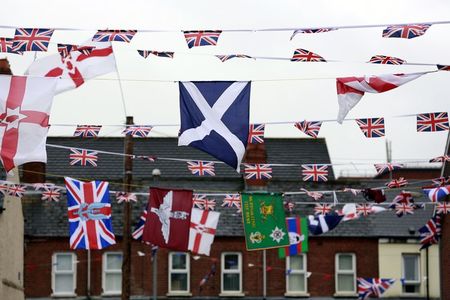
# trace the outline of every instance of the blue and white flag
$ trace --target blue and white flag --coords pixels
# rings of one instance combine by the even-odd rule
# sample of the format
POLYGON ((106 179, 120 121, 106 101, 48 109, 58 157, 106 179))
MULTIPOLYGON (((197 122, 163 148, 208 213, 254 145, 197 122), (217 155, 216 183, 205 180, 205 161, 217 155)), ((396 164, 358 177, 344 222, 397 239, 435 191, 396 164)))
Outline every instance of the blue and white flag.
POLYGON ((190 146, 196 148, 205 152, 234 168, 239 172, 240 163, 245 153, 248 139, 249 117, 250 82, 236 82, 220 81, 218 82, 180 82, 180 104, 181 126, 178 144, 180 146, 190 146))
POLYGON ((308 227, 310 232, 315 235, 319 235, 325 233, 334 229, 340 222, 343 218, 343 215, 331 214, 328 215, 308 216, 309 223, 308 227))

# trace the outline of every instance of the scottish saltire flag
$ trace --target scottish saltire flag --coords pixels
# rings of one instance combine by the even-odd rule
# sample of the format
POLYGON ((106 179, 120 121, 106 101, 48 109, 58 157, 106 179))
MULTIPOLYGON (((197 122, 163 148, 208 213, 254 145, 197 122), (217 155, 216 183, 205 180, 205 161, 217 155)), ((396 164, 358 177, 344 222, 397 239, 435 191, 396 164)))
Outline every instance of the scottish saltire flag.
POLYGON ((450 71, 450 65, 442 65, 438 64, 436 65, 438 70, 441 71, 450 71))
POLYGON ((69 157, 71 166, 77 165, 81 166, 85 166, 90 165, 94 167, 97 167, 98 152, 84 149, 70 148, 71 153, 70 153, 69 157))
POLYGON ((65 176, 65 181, 67 193, 69 226, 70 236, 70 249, 102 249, 116 243, 112 227, 111 216, 111 206, 109 196, 109 183, 101 181, 83 182, 65 176))
POLYGON ((23 28, 18 28, 15 32, 15 37, 14 35, 12 52, 37 51, 47 51, 50 40, 54 31, 53 29, 45 29, 23 28))
POLYGON ((308 252, 308 221, 306 218, 294 217, 287 217, 286 220, 286 226, 288 231, 289 241, 289 246, 282 248, 278 249, 279 258, 283 258, 287 256, 292 256, 308 252))
POLYGON ((398 178, 400 179, 394 179, 389 182, 385 184, 388 188, 398 188, 403 187, 407 185, 408 185, 408 181, 402 177, 398 178))
POLYGON ((439 202, 443 201, 449 196, 450 192, 450 185, 446 185, 448 186, 444 186, 433 188, 424 188, 423 190, 424 192, 432 202, 439 202))
POLYGON ((328 165, 308 164, 303 164, 305 165, 301 165, 302 169, 303 182, 304 181, 324 182, 328 181, 328 165))
POLYGON ((216 82, 179 82, 180 94, 180 104, 181 126, 178 144, 180 146, 190 146, 196 148, 205 152, 234 168, 239 172, 241 161, 245 153, 248 139, 249 118, 250 82, 233 82, 220 81, 216 82))
POLYGON ((302 121, 300 122, 296 122, 294 125, 295 127, 304 133, 314 138, 317 138, 321 127, 322 123, 321 121, 302 121))
POLYGON ((253 144, 264 143, 264 138, 265 124, 250 124, 249 128, 248 143, 253 144))
POLYGON ((429 160, 430 163, 437 162, 449 162, 450 160, 450 155, 444 155, 436 157, 435 157, 429 160))
POLYGON ((93 36, 92 41, 95 42, 109 42, 114 41, 121 42, 125 42, 129 43, 137 32, 136 30, 100 30, 93 36))
POLYGON ((393 163, 381 163, 379 164, 374 164, 374 168, 375 167, 378 174, 380 175, 385 173, 386 172, 391 172, 394 170, 395 170, 399 169, 403 167, 403 164, 393 163))
POLYGON ((417 132, 429 132, 444 131, 449 130, 449 125, 448 116, 447 112, 435 112, 437 113, 432 113, 418 114, 417 117, 417 132))
POLYGON ((300 48, 295 50, 293 55, 291 59, 291 61, 300 62, 326 62, 326 60, 322 57, 319 55, 308 50, 302 49, 300 48))
POLYGON ((329 32, 332 31, 337 30, 337 28, 315 28, 311 29, 298 29, 294 31, 290 38, 291 41, 297 34, 302 33, 306 34, 319 33, 329 32))
POLYGON ((22 55, 24 53, 17 51, 13 51, 13 38, 7 38, 1 37, 0 40, 0 52, 5 53, 10 53, 22 55))
POLYGON ((241 54, 233 54, 229 55, 214 55, 223 62, 224 62, 230 59, 235 58, 248 58, 252 59, 252 57, 247 55, 241 54))
POLYGON ((216 46, 220 35, 222 31, 218 30, 216 31, 185 31, 183 32, 185 37, 185 39, 189 48, 191 48, 199 46, 216 46))
POLYGON ((358 289, 358 299, 362 300, 366 300, 371 296, 379 298, 386 290, 390 288, 393 283, 394 285, 395 279, 373 278, 365 278, 357 277, 358 289))
POLYGON ((76 137, 89 138, 97 137, 101 129, 102 125, 77 125, 77 127, 74 133, 75 138, 76 137))
POLYGON ((422 227, 418 229, 419 235, 420 233, 420 242, 422 246, 421 246, 420 250, 427 248, 433 244, 437 244, 440 238, 441 234, 441 216, 439 215, 435 215, 422 227))
POLYGON ((309 225, 308 226, 310 232, 315 235, 319 235, 325 233, 334 229, 340 223, 344 216, 343 215, 331 214, 327 214, 329 215, 308 216, 309 225))
POLYGON ((382 116, 381 118, 377 118, 357 119, 355 120, 358 125, 363 133, 367 138, 371 138, 384 137, 385 135, 385 128, 384 119, 382 116))
POLYGON ((126 135, 126 136, 130 136, 144 138, 148 136, 153 127, 148 125, 144 125, 138 126, 140 125, 129 125, 131 126, 126 126, 122 133, 126 135))
POLYGON ((441 203, 437 203, 436 208, 436 214, 440 214, 441 215, 446 214, 450 214, 450 202, 439 202, 441 203))
POLYGON ((151 54, 158 57, 173 58, 174 56, 174 52, 161 51, 147 50, 137 50, 138 53, 144 58, 146 58, 151 54))
POLYGON ((141 240, 143 232, 147 217, 147 211, 146 206, 145 206, 138 221, 132 234, 133 239, 137 240, 141 240))
POLYGON ((272 168, 270 164, 249 164, 245 163, 244 166, 244 175, 245 179, 258 179, 256 180, 265 179, 271 179, 272 177, 272 168))
POLYGON ((93 46, 81 46, 69 44, 62 44, 58 43, 58 51, 60 54, 62 58, 66 58, 72 51, 78 51, 86 55, 89 55, 95 47, 93 46))
POLYGON ((327 215, 331 213, 333 206, 333 204, 320 203, 316 203, 314 209, 314 214, 317 215, 327 215))
POLYGON ((214 162, 202 161, 187 161, 187 166, 189 170, 193 175, 200 176, 215 176, 215 167, 214 162))
POLYGON ((390 56, 380 55, 375 55, 370 58, 369 63, 378 64, 401 65, 407 62, 406 61, 402 59, 390 56))
POLYGON ((383 30, 382 37, 389 38, 399 38, 410 39, 418 37, 424 35, 426 31, 430 28, 431 24, 410 24, 406 25, 399 25, 389 26, 385 29, 383 30))

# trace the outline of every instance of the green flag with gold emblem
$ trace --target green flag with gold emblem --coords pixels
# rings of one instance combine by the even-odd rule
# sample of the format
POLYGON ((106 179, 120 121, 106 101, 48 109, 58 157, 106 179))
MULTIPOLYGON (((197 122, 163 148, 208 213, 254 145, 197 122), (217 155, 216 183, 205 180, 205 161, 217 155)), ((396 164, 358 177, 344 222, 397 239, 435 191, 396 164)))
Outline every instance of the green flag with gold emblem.
POLYGON ((241 196, 241 204, 247 251, 274 248, 289 246, 289 239, 285 219, 285 215, 282 198, 281 194, 249 194, 243 193, 241 196))

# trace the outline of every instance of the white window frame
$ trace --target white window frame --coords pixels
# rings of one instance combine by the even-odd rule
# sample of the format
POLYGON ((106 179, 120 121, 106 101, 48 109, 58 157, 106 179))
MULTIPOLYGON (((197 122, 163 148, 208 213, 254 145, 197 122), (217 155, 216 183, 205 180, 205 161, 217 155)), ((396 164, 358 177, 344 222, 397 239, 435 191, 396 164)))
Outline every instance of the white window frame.
POLYGON ((304 252, 300 254, 295 256, 299 256, 303 257, 303 268, 302 270, 294 269, 290 269, 290 264, 290 261, 291 257, 289 256, 286 257, 286 273, 289 269, 291 270, 289 275, 302 274, 304 275, 304 283, 305 289, 304 291, 292 290, 289 289, 289 276, 286 276, 286 291, 285 296, 309 296, 308 291, 308 287, 307 285, 308 281, 307 260, 307 256, 304 252))
POLYGON ((104 252, 102 256, 102 291, 103 291, 102 295, 121 295, 122 292, 121 289, 117 291, 106 291, 105 284, 106 273, 111 274, 121 274, 121 280, 123 280, 122 274, 122 270, 121 269, 115 270, 106 270, 107 262, 107 256, 113 254, 115 255, 120 254, 123 260, 123 253, 120 251, 107 251, 109 252, 104 252))
POLYGON ((169 252, 169 262, 168 283, 168 295, 178 295, 191 296, 190 289, 190 254, 186 252, 169 252), (187 274, 187 290, 183 291, 177 290, 172 290, 172 287, 171 274, 187 274), (172 261, 173 256, 178 255, 179 255, 182 254, 186 256, 186 268, 184 269, 174 269, 172 268, 173 264, 173 259, 172 261))
POLYGON ((222 252, 221 255, 221 292, 218 296, 244 296, 242 283, 243 282, 242 261, 242 253, 240 252, 222 252), (226 274, 239 274, 239 290, 231 291, 224 291, 224 275, 226 274), (235 269, 230 269, 226 270, 225 267, 225 256, 227 256, 228 255, 237 255, 238 257, 238 267, 235 271, 235 269))
POLYGON ((76 289, 76 271, 77 267, 76 260, 76 254, 71 252, 57 252, 52 255, 52 265, 51 278, 52 296, 57 297, 77 296, 76 295, 75 291, 76 289), (58 292, 60 293, 55 292, 56 278, 57 274, 72 274, 73 276, 73 292, 58 292), (57 256, 59 256, 60 255, 70 255, 72 259, 72 269, 71 271, 63 270, 56 270, 57 262, 57 256))
POLYGON ((421 283, 421 264, 420 266, 421 260, 421 255, 418 253, 402 253, 402 278, 404 278, 404 281, 402 287, 402 294, 405 295, 411 296, 412 295, 420 295, 421 289, 422 288, 421 283), (418 279, 416 280, 406 280, 405 275, 405 259, 404 261, 405 256, 415 256, 417 259, 417 265, 418 279), (418 287, 418 292, 412 293, 405 292, 404 287, 406 284, 417 285, 418 287))
POLYGON ((335 256, 335 295, 333 296, 353 296, 357 295, 356 281, 357 275, 356 261, 356 257, 355 253, 336 253, 335 256), (349 274, 353 275, 353 291, 339 291, 338 288, 338 278, 340 274, 344 275, 348 275, 349 274), (340 270, 339 267, 339 256, 341 256, 342 255, 350 255, 352 258, 352 270, 340 270))

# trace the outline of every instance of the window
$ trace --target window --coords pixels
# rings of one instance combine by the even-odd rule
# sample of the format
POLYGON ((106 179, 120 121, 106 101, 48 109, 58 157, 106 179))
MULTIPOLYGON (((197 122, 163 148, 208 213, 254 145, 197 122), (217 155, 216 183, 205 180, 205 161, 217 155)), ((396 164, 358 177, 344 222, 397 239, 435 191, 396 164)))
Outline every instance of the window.
POLYGON ((189 293, 190 287, 190 257, 188 253, 180 252, 170 252, 169 255, 169 293, 189 293))
POLYGON ((336 253, 335 267, 336 272, 335 276, 336 294, 356 294, 356 259, 354 254, 348 253, 336 253))
POLYGON ((420 293, 420 283, 421 285, 420 276, 420 259, 419 254, 402 254, 403 272, 402 278, 404 278, 404 282, 402 288, 402 292, 406 294, 416 294, 420 293))
POLYGON ((307 274, 306 257, 305 253, 300 255, 292 256, 288 256, 286 259, 286 267, 287 271, 286 274, 288 274, 286 282, 287 286, 287 293, 301 293, 306 294, 307 290, 307 274))
POLYGON ((76 274, 76 255, 73 253, 55 253, 52 258, 52 285, 53 295, 75 296, 76 274))
POLYGON ((121 294, 122 276, 122 253, 118 252, 107 252, 103 254, 103 272, 102 281, 103 293, 109 295, 116 295, 121 294))
POLYGON ((229 294, 233 294, 242 293, 242 257, 241 253, 222 253, 221 266, 221 289, 222 293, 229 294))

